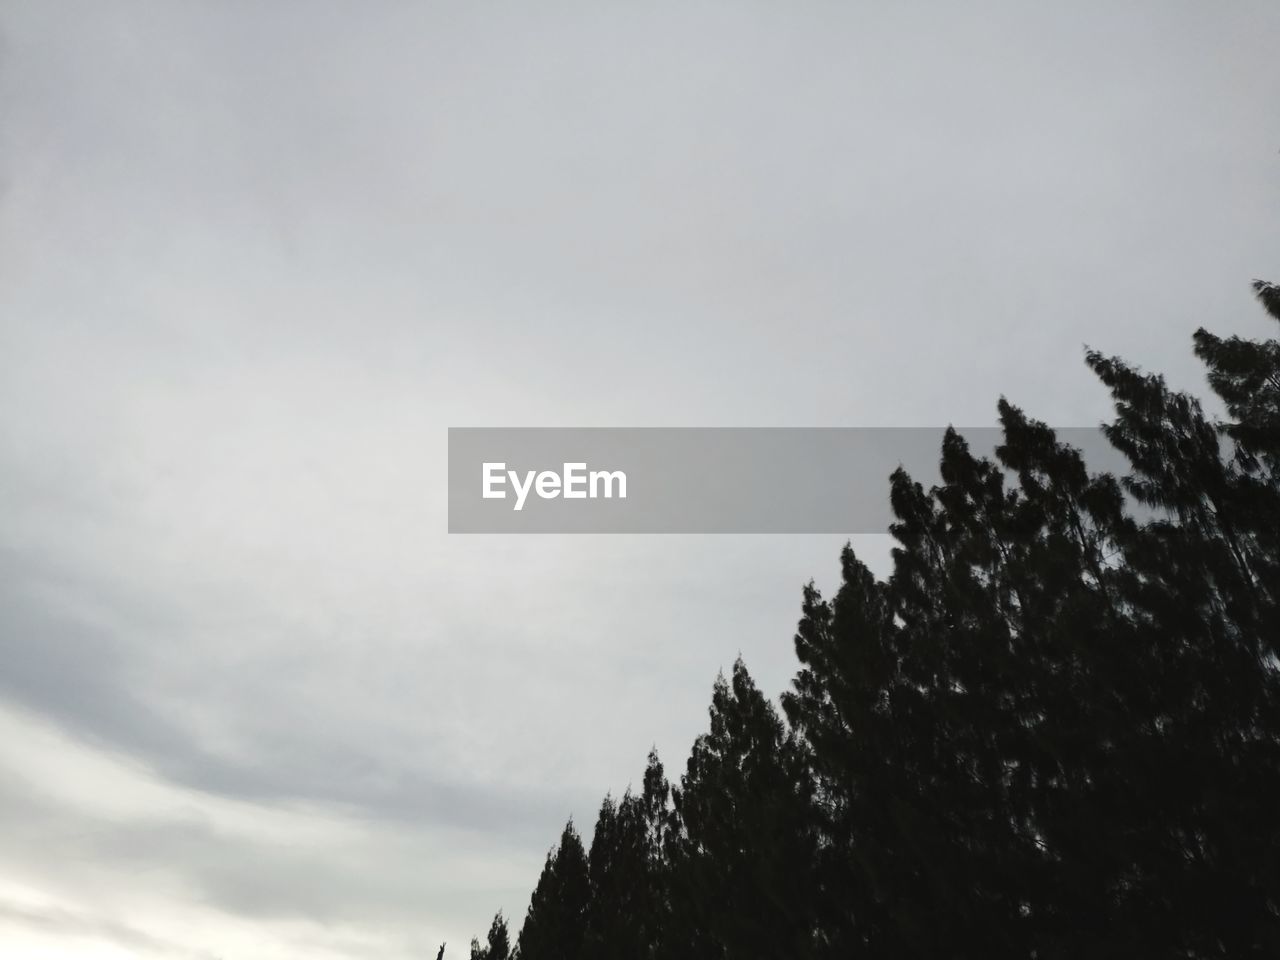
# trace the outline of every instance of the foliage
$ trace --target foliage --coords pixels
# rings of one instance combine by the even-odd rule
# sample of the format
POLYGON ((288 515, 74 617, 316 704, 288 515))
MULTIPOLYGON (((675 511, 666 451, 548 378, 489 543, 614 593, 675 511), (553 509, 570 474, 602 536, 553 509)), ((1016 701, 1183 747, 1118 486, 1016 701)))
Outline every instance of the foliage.
MULTIPOLYGON (((941 483, 927 490, 900 470, 891 479, 893 572, 880 582, 847 546, 841 558, 841 585, 830 601, 807 585, 794 644, 800 667, 778 713, 739 662, 714 685, 708 732, 697 739, 679 784, 670 788, 655 753, 650 755, 642 792, 602 804, 588 857, 570 824, 546 864, 518 942, 521 959, 890 957, 1049 958, 1161 956, 1187 958, 1280 956, 1280 661, 1280 342, 1218 337, 1201 329, 1194 346, 1230 419, 1215 423, 1196 400, 1116 358, 1089 351, 1086 362, 1112 394, 1116 417, 1103 430, 1131 467, 1126 477, 1097 474, 1049 428, 1001 399, 1003 442, 992 459, 975 456, 959 433, 948 430, 941 449, 941 483)), ((1254 291, 1272 317, 1280 321, 1280 289, 1258 281, 1254 291)), ((482 957, 498 960, 493 930, 482 957)))

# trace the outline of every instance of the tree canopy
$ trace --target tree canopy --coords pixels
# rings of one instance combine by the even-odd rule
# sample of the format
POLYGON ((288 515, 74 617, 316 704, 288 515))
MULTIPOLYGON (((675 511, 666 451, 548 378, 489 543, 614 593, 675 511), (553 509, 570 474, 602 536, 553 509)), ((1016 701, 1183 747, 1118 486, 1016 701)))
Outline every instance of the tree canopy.
MULTIPOLYGON (((841 584, 830 599, 806 585, 794 644, 799 668, 779 710, 756 687, 741 659, 714 685, 708 730, 696 742, 678 783, 671 785, 651 752, 641 792, 602 803, 588 853, 570 823, 537 883, 516 951, 521 960, 596 958, 1026 958, 1131 957, 1228 958, 1280 956, 1280 561, 1280 342, 1217 336, 1201 328, 1193 344, 1227 417, 1210 418, 1195 398, 1118 359, 1090 350, 1085 361, 1110 392, 1116 413, 1103 432, 1130 465, 1123 477, 1092 472, 1080 453, 1004 398, 997 405, 1004 438, 993 459, 975 455, 961 434, 949 429, 941 446, 941 483, 927 489, 900 470, 888 482, 894 512, 892 574, 879 581, 848 546, 841 556, 841 584)), ((507 957, 506 928, 499 915, 478 957, 507 957)), ((1280 322, 1280 288, 1259 280, 1253 290, 1270 316, 1280 322)))

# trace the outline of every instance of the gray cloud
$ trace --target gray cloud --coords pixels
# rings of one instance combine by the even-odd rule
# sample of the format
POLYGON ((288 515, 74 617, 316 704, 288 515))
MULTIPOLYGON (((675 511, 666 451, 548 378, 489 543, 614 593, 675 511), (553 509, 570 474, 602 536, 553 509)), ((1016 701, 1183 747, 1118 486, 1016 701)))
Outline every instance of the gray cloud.
MULTIPOLYGON (((518 799, 500 786, 486 787, 422 767, 393 765, 370 743, 363 748, 327 739, 313 729, 284 723, 264 712, 250 748, 236 755, 216 755, 202 748, 198 731, 185 727, 182 710, 162 710, 148 701, 146 685, 137 683, 138 656, 131 644, 101 625, 62 614, 24 575, 24 559, 0 553, 0 657, 7 667, 0 677, 0 694, 54 719, 72 733, 109 749, 131 752, 177 783, 223 795, 262 801, 305 800, 345 805, 368 817, 426 819, 447 827, 486 829, 499 822, 516 833, 532 821, 540 828, 571 805, 564 793, 528 787, 518 799)), ((91 591, 88 584, 65 585, 82 598, 91 591)), ((536 830, 528 837, 541 847, 543 838, 536 830)), ((159 635, 175 637, 172 625, 159 635)), ((272 676, 270 685, 281 683, 281 676, 272 676)))
POLYGON ((23 926, 32 927, 68 938, 84 938, 96 941, 103 941, 148 956, 187 958, 194 960, 218 960, 216 955, 158 939, 124 924, 119 924, 61 909, 39 909, 11 903, 0 902, 0 917, 23 926))

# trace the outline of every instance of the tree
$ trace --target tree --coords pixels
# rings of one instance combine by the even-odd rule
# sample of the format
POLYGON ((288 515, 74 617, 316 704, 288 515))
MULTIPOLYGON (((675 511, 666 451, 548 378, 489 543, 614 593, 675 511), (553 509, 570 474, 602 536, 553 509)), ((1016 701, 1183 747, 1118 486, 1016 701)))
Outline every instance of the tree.
MULTIPOLYGON (((1081 453, 1003 398, 998 406, 1004 439, 993 457, 977 457, 954 429, 942 441, 940 483, 927 490, 901 470, 891 478, 893 574, 879 582, 848 546, 841 555, 841 584, 830 601, 807 585, 794 643, 799 667, 779 716, 740 662, 714 685, 709 730, 697 739, 678 787, 671 789, 652 753, 641 792, 601 805, 588 863, 571 825, 544 869, 520 939, 520 957, 894 958, 1280 957, 1280 712, 1280 343, 1218 337, 1201 329, 1194 346, 1230 419, 1211 420, 1197 400, 1119 359, 1090 351, 1086 361, 1112 394, 1115 416, 1103 432, 1130 464, 1124 477, 1092 473, 1081 453)), ((1271 316, 1280 321, 1280 288, 1258 281, 1254 290, 1271 316)))
POLYGON ((487 936, 486 944, 482 946, 478 939, 472 938, 470 955, 472 960, 509 960, 511 954, 508 929, 507 924, 500 910, 494 918, 487 936))
POLYGON ((802 668, 783 706, 808 746, 825 843, 820 855, 821 925, 839 955, 998 956, 1262 955, 1277 948, 1277 831, 1260 798, 1277 795, 1276 641, 1277 511, 1275 383, 1280 383, 1277 345, 1217 340, 1201 331, 1196 344, 1236 421, 1215 426, 1195 401, 1116 359, 1090 353, 1087 360, 1114 395, 1117 417, 1105 432, 1133 465, 1122 489, 1154 515, 1139 525, 1126 511, 1120 482, 1089 474, 1079 454, 1004 400, 999 406, 1005 437, 996 462, 975 458, 953 430, 943 440, 942 484, 927 492, 900 471, 892 480, 894 574, 882 585, 846 550, 843 583, 833 605, 808 588, 796 647, 802 668), (1235 441, 1234 456, 1220 450, 1219 435, 1235 441))
POLYGON ((811 801, 797 742, 788 735, 775 709, 756 687, 740 658, 734 665, 731 680, 719 677, 714 688, 709 731, 697 739, 679 788, 673 790, 673 822, 667 845, 671 872, 669 893, 674 912, 664 934, 663 955, 736 958, 809 956, 814 931, 811 914, 810 875, 817 839, 810 811, 811 801))
POLYGON ((586 939, 588 956, 607 956, 621 960, 656 957, 664 924, 665 907, 665 868, 662 848, 666 828, 670 789, 656 752, 649 752, 642 791, 638 796, 628 789, 619 803, 606 796, 597 821, 589 855, 591 890, 586 939))
POLYGON ((518 954, 521 960, 576 960, 581 956, 590 891, 586 854, 571 820, 565 827, 557 847, 549 853, 541 876, 534 891, 518 941, 518 954))

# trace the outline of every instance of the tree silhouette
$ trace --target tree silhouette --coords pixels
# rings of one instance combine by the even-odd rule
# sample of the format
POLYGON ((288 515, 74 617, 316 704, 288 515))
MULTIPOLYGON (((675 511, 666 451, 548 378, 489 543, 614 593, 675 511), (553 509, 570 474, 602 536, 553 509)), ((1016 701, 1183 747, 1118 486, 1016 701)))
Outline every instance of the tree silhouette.
POLYGON ((494 917, 484 945, 476 938, 472 938, 470 953, 471 960, 508 960, 511 956, 511 951, 507 924, 500 910, 494 917))
MULTIPOLYGON (((927 490, 900 469, 891 479, 893 573, 880 582, 847 546, 841 556, 841 585, 829 601, 808 584, 794 641, 799 668, 778 714, 740 662, 714 685, 709 730, 697 739, 679 784, 672 789, 651 753, 642 792, 602 803, 588 859, 570 825, 548 859, 520 936, 519 957, 892 958, 1280 957, 1280 545, 1280 342, 1223 338, 1200 329, 1193 344, 1230 419, 1217 423, 1194 398, 1118 359, 1090 350, 1085 361, 1111 393, 1116 415, 1103 432, 1130 465, 1125 477, 1092 473, 1080 453, 1005 399, 997 405, 1004 438, 993 458, 977 457, 954 429, 942 439, 940 483, 927 490)), ((1271 317, 1280 321, 1280 288, 1258 281, 1253 289, 1271 317)))
POLYGON ((631 960, 655 956, 667 914, 666 888, 667 884, 663 847, 667 833, 670 788, 657 753, 650 751, 641 793, 637 795, 628 790, 618 803, 606 796, 600 809, 589 854, 590 900, 587 916, 586 955, 631 960))
POLYGON ((704 957, 801 956, 810 952, 812 930, 808 878, 818 839, 811 816, 811 802, 799 750, 771 704, 755 686, 742 660, 736 661, 730 679, 718 678, 713 693, 709 732, 697 738, 679 787, 675 789, 667 853, 671 867, 670 893, 676 914, 665 930, 664 950, 679 955, 704 957))
POLYGON ((521 960, 576 960, 581 956, 590 891, 586 854, 571 820, 564 829, 558 846, 548 854, 545 866, 534 892, 518 941, 518 952, 521 960))

